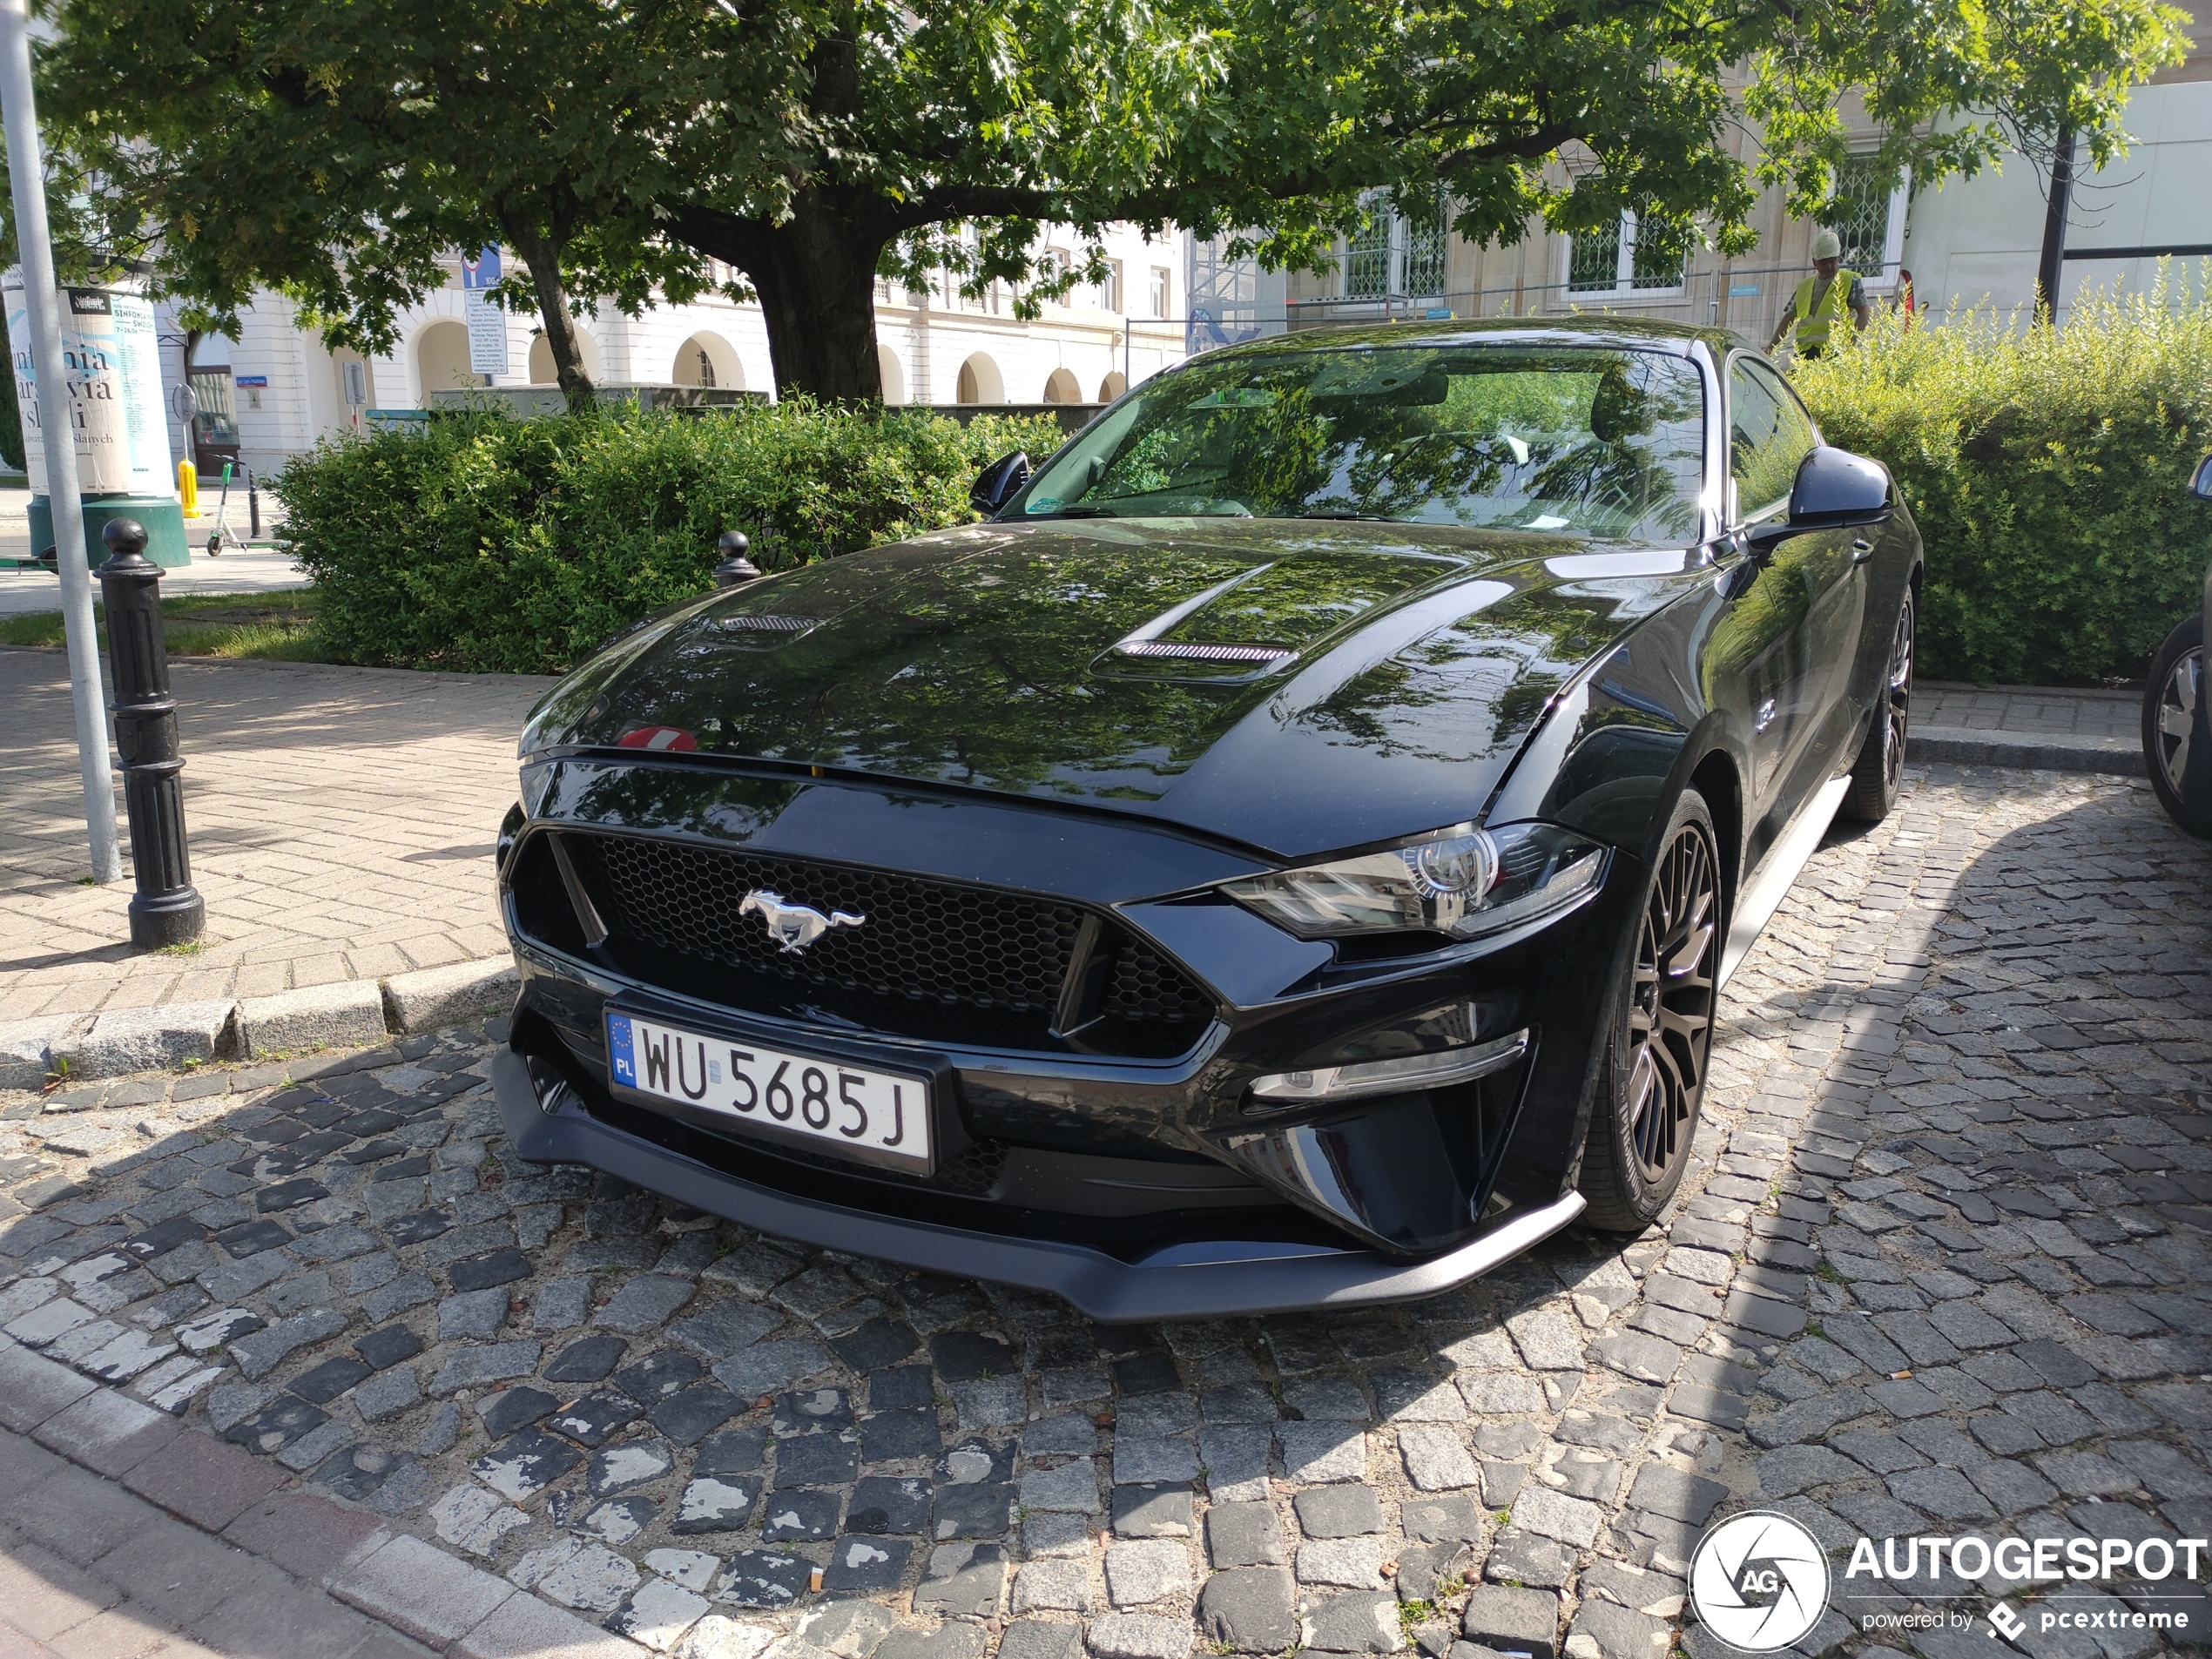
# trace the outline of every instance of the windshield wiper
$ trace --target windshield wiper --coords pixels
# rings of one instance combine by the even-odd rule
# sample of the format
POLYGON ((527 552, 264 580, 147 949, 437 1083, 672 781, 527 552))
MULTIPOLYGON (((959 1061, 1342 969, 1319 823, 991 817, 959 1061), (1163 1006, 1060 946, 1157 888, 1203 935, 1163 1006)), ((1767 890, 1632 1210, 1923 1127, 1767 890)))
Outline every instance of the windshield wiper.
POLYGON ((1299 513, 1292 516, 1300 519, 1371 522, 1396 522, 1385 515, 1342 511, 1314 511, 1299 513))
POLYGON ((1047 516, 1060 518, 1087 518, 1118 516, 1112 509, 1096 506, 1076 505, 1059 509, 1047 516))

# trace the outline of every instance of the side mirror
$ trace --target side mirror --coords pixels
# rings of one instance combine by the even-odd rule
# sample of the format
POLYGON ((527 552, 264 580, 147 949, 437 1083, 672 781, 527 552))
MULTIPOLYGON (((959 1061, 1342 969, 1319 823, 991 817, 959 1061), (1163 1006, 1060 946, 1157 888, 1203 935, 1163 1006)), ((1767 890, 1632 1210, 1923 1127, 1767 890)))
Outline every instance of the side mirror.
POLYGON ((1786 517, 1755 527, 1747 537, 1753 550, 1764 554, 1787 538, 1811 531, 1876 525, 1887 521, 1896 510, 1890 475, 1879 463, 1839 448, 1824 445, 1810 453, 1799 465, 1786 517))
POLYGON ((723 556, 713 570, 713 577, 718 589, 730 589, 759 578, 763 573, 748 559, 749 540, 742 532, 732 530, 724 532, 718 539, 718 551, 723 556))
POLYGON ((2212 455, 2207 455, 2201 462, 2194 475, 2191 486, 2192 494, 2200 498, 2212 500, 2212 455))
POLYGON ((989 464, 978 475, 970 491, 970 502, 976 511, 987 517, 996 515, 1027 483, 1032 469, 1027 453, 1016 451, 989 464))

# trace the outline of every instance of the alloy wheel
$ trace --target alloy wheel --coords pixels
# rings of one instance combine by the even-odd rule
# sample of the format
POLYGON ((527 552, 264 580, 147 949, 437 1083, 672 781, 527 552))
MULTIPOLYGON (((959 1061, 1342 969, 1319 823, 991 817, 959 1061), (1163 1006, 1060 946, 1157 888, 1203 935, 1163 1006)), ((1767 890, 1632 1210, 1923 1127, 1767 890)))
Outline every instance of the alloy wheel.
POLYGON ((2169 787, 2176 797, 2182 796, 2189 763, 2192 738, 2200 700, 2204 692, 2204 651, 2186 651, 2177 658, 2161 690, 2157 717, 2156 758, 2169 787))
POLYGON ((1695 1116, 1705 1074, 1715 997, 1714 975, 1719 957, 1717 870, 1712 841, 1700 825, 1689 824, 1678 832, 1659 863, 1641 926, 1629 1017, 1630 1062, 1628 1082, 1630 1144, 1645 1184, 1659 1184, 1686 1150, 1686 1133, 1695 1116))
POLYGON ((1909 591, 1901 610, 1885 685, 1884 770, 1885 787, 1892 796, 1899 786, 1908 732, 1915 638, 1915 606, 1909 591))

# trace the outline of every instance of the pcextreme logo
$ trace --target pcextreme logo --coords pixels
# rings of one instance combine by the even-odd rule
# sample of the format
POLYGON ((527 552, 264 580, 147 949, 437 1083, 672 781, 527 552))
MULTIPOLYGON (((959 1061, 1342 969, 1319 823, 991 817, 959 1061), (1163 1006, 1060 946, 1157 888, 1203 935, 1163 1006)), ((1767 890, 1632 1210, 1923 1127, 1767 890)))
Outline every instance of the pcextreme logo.
POLYGON ((1828 1607, 1831 1583, 1825 1554, 1809 1529, 1787 1515, 1768 1511, 1748 1511, 1731 1517, 1713 1527, 1701 1541, 1689 1565, 1689 1596, 1701 1622, 1726 1644, 1749 1653, 1769 1653, 1793 1646, 1811 1630, 1828 1607))

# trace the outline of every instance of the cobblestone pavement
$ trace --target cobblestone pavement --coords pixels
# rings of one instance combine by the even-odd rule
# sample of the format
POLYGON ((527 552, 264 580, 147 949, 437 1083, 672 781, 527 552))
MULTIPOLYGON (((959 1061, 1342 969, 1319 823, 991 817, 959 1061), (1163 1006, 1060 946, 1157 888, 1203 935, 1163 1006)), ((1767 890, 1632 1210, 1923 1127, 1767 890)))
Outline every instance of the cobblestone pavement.
MULTIPOLYGON (((1053 1299, 782 1246, 580 1170, 523 1164, 504 1148, 482 1075, 496 1026, 280 1068, 115 1084, 97 1109, 59 1119, 27 1095, 0 1109, 0 1168, 23 1211, 0 1222, 0 1415, 145 1497, 252 1549, 262 1498, 301 1505, 293 1572, 404 1632, 461 1654, 665 1650, 705 1659, 1181 1659, 1190 1651, 1649 1659, 1721 1651, 1683 1613, 1686 1558, 1715 1514, 1778 1507, 1845 1554, 1858 1534, 2202 1537, 2211 1532, 2212 853, 2168 826, 2140 784, 1934 768, 1919 771, 1891 823, 1825 846, 1732 987, 1692 1175, 1662 1227, 1628 1245, 1573 1231, 1487 1279, 1430 1302, 1359 1313, 1145 1327, 1090 1326, 1053 1299)), ((1928 1659, 1990 1659, 1987 1629, 1866 1634, 1859 1620, 1930 1600, 1858 1577, 1837 1557, 1838 1602, 1804 1650, 1916 1649, 1928 1659)), ((0 1480, 0 1543, 20 1562, 69 1555, 50 1508, 0 1480)), ((2042 1633, 2033 1617, 2017 1645, 2037 1659, 2129 1659, 2166 1645, 2155 1632, 2042 1633)), ((2180 1606, 2125 1578, 2062 1587, 2074 1612, 2180 1606)))
POLYGON ((361 980, 508 953, 492 900, 491 849, 499 820, 516 793, 513 743, 523 713, 553 681, 541 677, 435 675, 300 664, 174 663, 194 880, 207 902, 206 942, 191 954, 128 951, 129 879, 105 888, 78 885, 86 868, 84 830, 64 657, 58 651, 0 649, 0 702, 9 718, 0 742, 0 1025, 40 1016, 249 997, 336 981, 361 980))

